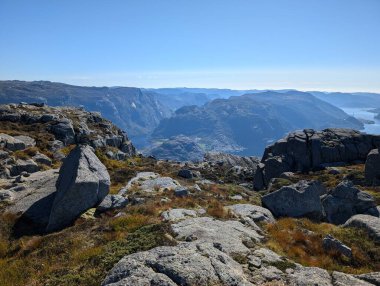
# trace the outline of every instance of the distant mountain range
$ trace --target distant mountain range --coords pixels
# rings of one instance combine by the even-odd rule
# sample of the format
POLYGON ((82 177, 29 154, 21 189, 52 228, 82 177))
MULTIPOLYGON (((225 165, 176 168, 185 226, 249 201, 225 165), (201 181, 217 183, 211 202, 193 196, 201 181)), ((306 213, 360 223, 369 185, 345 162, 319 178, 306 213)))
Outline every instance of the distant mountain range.
POLYGON ((159 156, 172 159, 177 157, 183 160, 187 153, 199 158, 198 150, 221 151, 249 155, 261 154, 264 146, 274 140, 295 129, 306 128, 322 129, 328 127, 345 127, 359 129, 363 128, 363 124, 336 107, 380 107, 380 95, 371 93, 336 93, 314 92, 307 93, 294 90, 265 91, 198 88, 168 88, 146 89, 127 87, 85 87, 45 81, 26 82, 22 81, 0 81, 0 103, 43 102, 52 106, 80 106, 89 111, 97 111, 123 129, 127 131, 136 147, 159 156))
POLYGON ((363 128, 363 124, 336 107, 319 99, 308 93, 296 91, 290 91, 283 93, 270 91, 261 93, 233 96, 228 99, 216 99, 202 106, 186 106, 177 110, 172 117, 163 119, 152 134, 153 142, 168 138, 182 135, 192 138, 207 151, 220 151, 245 155, 261 155, 264 147, 275 140, 279 139, 292 130, 308 128, 321 129, 332 127, 339 127, 359 129, 363 128))

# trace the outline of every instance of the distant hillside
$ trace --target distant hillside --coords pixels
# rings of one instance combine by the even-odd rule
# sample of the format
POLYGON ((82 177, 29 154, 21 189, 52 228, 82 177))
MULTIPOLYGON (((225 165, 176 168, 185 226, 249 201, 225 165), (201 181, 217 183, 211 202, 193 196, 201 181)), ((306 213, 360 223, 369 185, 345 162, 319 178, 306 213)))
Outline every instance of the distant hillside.
POLYGON ((380 94, 360 92, 356 93, 343 93, 337 92, 333 93, 315 92, 310 92, 316 97, 329 103, 342 108, 367 108, 380 107, 380 94))
POLYGON ((121 128, 128 131, 131 139, 138 144, 140 139, 148 134, 157 126, 161 119, 170 116, 170 110, 158 100, 155 96, 144 93, 139 88, 121 87, 112 88, 106 87, 84 87, 44 81, 29 82, 21 81, 0 81, 0 104, 25 102, 29 103, 34 102, 43 102, 51 106, 82 106, 89 111, 98 111, 106 118, 110 120, 121 128))
POLYGON ((363 129, 363 124, 336 107, 319 99, 308 93, 293 91, 282 93, 268 92, 235 96, 228 99, 217 99, 202 106, 188 106, 178 109, 171 118, 163 119, 152 135, 153 141, 182 135, 196 139, 198 144, 204 147, 205 151, 211 150, 229 152, 244 155, 261 155, 264 148, 267 144, 282 137, 287 133, 294 130, 306 128, 321 129, 332 127, 342 127, 358 129, 363 129))

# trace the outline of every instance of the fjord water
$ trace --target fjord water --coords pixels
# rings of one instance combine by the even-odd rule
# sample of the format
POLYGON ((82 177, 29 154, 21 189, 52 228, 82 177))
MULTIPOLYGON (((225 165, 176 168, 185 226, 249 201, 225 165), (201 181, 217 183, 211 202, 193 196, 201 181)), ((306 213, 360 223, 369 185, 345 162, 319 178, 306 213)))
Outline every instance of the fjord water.
POLYGON ((349 115, 350 115, 358 119, 360 119, 371 120, 375 122, 374 124, 368 124, 364 123, 364 130, 360 130, 369 134, 380 134, 380 120, 375 118, 376 114, 369 111, 371 109, 365 108, 340 108, 344 111, 349 115))

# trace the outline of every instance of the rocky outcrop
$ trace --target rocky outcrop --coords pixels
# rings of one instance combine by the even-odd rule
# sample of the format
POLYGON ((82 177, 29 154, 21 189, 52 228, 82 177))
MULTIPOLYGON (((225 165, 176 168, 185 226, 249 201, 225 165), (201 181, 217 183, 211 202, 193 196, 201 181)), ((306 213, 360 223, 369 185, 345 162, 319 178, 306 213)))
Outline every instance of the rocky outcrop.
POLYGON ((375 186, 380 185, 380 158, 379 149, 374 149, 369 152, 365 164, 365 177, 367 184, 372 185, 370 186, 375 185, 375 186))
MULTIPOLYGON (((36 130, 40 130, 50 134, 57 140, 61 141, 64 145, 75 144, 88 144, 95 148, 108 147, 114 147, 120 149, 118 150, 126 156, 118 156, 124 158, 136 155, 136 150, 124 132, 109 121, 101 117, 99 113, 93 112, 87 112, 80 108, 68 107, 51 107, 44 105, 22 104, 9 104, 0 106, 0 121, 5 124, 10 122, 25 126, 34 125, 36 130)), ((0 145, 12 151, 21 150, 35 145, 34 139, 28 136, 23 135, 11 137, 5 134, 0 134, 0 145)))
POLYGON ((356 214, 362 214, 366 213, 371 209, 376 207, 375 201, 373 197, 366 193, 361 191, 353 186, 352 182, 348 181, 343 181, 334 189, 322 198, 322 203, 326 218, 328 222, 336 224, 342 224, 346 222, 349 218, 356 214))
POLYGON ((322 218, 323 214, 322 206, 320 198, 326 191, 322 184, 317 181, 301 181, 296 184, 285 186, 276 191, 263 196, 262 199, 262 205, 273 213, 274 216, 279 217, 306 217, 314 219, 318 219, 322 218))
POLYGON ((72 150, 65 160, 60 170, 59 177, 56 186, 57 190, 52 207, 47 228, 47 232, 58 230, 69 225, 82 213, 88 209, 98 205, 105 197, 108 193, 110 184, 110 178, 106 168, 95 155, 89 146, 79 146, 72 150))
POLYGON ((355 227, 363 229, 368 232, 370 236, 374 238, 377 242, 380 242, 380 218, 368 215, 359 214, 352 217, 343 225, 346 227, 355 227))
POLYGON ((348 163, 358 161, 365 161, 368 153, 373 149, 380 146, 380 136, 366 134, 350 129, 326 129, 322 131, 317 131, 310 129, 304 129, 306 130, 293 132, 284 138, 271 145, 266 148, 260 164, 254 179, 254 185, 255 189, 259 190, 267 187, 271 178, 279 177, 284 172, 307 172, 311 170, 317 170, 329 165, 336 163, 348 163))

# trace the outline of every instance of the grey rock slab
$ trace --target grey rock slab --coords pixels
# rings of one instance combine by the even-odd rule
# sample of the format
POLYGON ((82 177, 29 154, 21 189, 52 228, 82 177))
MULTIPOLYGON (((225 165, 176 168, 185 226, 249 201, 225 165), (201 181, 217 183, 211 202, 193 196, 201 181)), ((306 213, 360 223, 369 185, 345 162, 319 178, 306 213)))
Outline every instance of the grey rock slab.
POLYGON ((192 217, 196 217, 198 216, 198 212, 194 210, 187 209, 183 209, 179 208, 180 209, 173 209, 162 212, 161 217, 164 221, 168 221, 173 222, 182 220, 188 218, 192 217))
POLYGON ((110 177, 105 166, 100 161, 93 152, 91 147, 87 146, 76 146, 66 158, 61 167, 57 184, 57 193, 54 200, 47 229, 48 232, 61 229, 69 225, 82 213, 89 209, 98 205, 108 193, 110 185, 110 177))
POLYGON ((207 217, 198 217, 184 220, 172 225, 172 229, 178 240, 194 241, 212 243, 216 247, 222 251, 229 254, 231 253, 246 254, 251 250, 246 246, 251 246, 257 244, 263 237, 254 230, 245 226, 241 223, 237 221, 222 221, 207 217))
POLYGON ((227 209, 229 209, 233 215, 234 215, 241 218, 248 217, 254 221, 255 222, 264 222, 271 223, 275 222, 275 219, 270 211, 270 210, 260 206, 248 204, 236 204, 228 206, 227 205, 227 209))
POLYGON ((299 286, 333 286, 331 277, 327 271, 323 269, 315 267, 297 267, 292 274, 290 274, 288 278, 289 278, 291 282, 290 285, 299 286))
POLYGON ((373 273, 368 273, 354 276, 360 279, 370 283, 377 286, 380 286, 380 272, 371 272, 373 273))
POLYGON ((159 247, 143 252, 133 254, 126 256, 118 262, 108 274, 101 285, 132 285, 132 282, 141 281, 150 281, 151 285, 224 285, 228 286, 245 285, 254 285, 246 279, 242 266, 230 257, 216 248, 210 243, 200 243, 182 243, 177 246, 171 247, 159 247))
POLYGON ((333 284, 335 286, 373 286, 373 284, 367 282, 354 277, 354 276, 344 273, 334 271, 332 274, 332 278, 333 284))
POLYGON ((261 259, 261 261, 268 263, 272 263, 281 262, 282 260, 281 256, 274 252, 266 248, 259 248, 252 253, 252 255, 257 257, 261 259))

